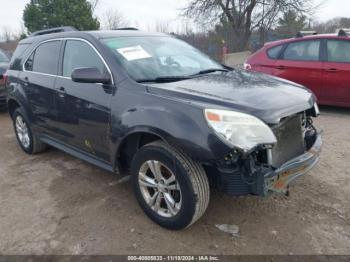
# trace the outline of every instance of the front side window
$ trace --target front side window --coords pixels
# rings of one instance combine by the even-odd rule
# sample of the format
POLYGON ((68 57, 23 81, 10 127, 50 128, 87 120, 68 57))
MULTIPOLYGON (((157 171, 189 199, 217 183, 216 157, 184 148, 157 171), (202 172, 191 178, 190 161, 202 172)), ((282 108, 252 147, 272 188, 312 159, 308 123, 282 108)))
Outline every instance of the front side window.
POLYGON ((66 44, 64 55, 63 66, 63 76, 67 77, 71 77, 73 70, 79 68, 90 68, 94 67, 98 69, 102 73, 106 72, 106 68, 103 62, 94 49, 90 45, 85 42, 78 40, 68 40, 66 44))
POLYGON ((327 43, 328 60, 329 62, 333 62, 350 63, 350 41, 332 40, 328 40, 327 43))
POLYGON ((182 41, 172 37, 162 36, 144 36, 140 37, 122 37, 106 38, 101 41, 109 48, 110 48, 115 56, 116 61, 126 70, 130 77, 137 81, 150 80, 165 77, 184 77, 196 74, 203 70, 214 69, 224 70, 222 66, 215 62, 195 48, 182 41))
POLYGON ((30 55, 25 64, 25 70, 40 73, 48 74, 53 75, 57 75, 59 59, 60 47, 61 41, 49 41, 51 42, 46 42, 38 46, 35 51, 30 55))
POLYGON ((286 50, 285 50, 283 58, 286 60, 307 61, 318 61, 319 59, 320 47, 320 43, 319 39, 314 41, 303 41, 291 43, 287 46, 286 50))

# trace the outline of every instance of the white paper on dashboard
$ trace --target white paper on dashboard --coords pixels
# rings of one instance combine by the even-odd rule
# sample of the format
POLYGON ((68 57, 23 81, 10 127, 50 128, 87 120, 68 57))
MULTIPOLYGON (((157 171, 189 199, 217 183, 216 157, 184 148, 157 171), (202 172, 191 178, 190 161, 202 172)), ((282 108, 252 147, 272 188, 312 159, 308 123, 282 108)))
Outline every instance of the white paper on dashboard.
POLYGON ((149 58, 153 57, 145 50, 139 45, 140 46, 136 46, 124 48, 116 49, 123 57, 129 61, 137 60, 142 59, 149 58))

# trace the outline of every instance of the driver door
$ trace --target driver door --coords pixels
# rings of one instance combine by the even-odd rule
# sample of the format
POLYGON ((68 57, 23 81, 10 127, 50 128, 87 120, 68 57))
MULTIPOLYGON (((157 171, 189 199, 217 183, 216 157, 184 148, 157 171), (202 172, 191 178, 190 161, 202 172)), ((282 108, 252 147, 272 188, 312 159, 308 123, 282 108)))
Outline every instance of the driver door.
POLYGON ((114 88, 110 85, 104 85, 96 83, 81 83, 73 82, 71 78, 72 71, 77 68, 92 67, 99 69, 101 73, 107 70, 106 66, 98 52, 90 43, 84 40, 66 40, 64 48, 61 77, 58 77, 55 86, 58 93, 57 101, 58 111, 58 118, 61 140, 67 144, 86 153, 90 154, 100 159, 110 162, 110 124, 111 111, 110 108, 111 99, 114 88))

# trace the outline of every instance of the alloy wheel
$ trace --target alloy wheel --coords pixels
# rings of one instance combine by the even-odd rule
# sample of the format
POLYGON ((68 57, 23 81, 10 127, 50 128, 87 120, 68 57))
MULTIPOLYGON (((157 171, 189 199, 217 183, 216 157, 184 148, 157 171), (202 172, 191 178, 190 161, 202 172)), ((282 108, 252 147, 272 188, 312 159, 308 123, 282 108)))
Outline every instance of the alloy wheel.
POLYGON ((138 180, 142 195, 149 207, 155 212, 159 215, 163 217, 169 218, 173 217, 177 215, 181 208, 182 202, 181 190, 179 185, 174 174, 169 168, 159 161, 149 160, 142 164, 138 176, 138 180))
POLYGON ((16 118, 16 125, 15 123, 17 135, 20 142, 24 148, 29 148, 31 143, 29 132, 27 125, 22 116, 18 115, 16 118))

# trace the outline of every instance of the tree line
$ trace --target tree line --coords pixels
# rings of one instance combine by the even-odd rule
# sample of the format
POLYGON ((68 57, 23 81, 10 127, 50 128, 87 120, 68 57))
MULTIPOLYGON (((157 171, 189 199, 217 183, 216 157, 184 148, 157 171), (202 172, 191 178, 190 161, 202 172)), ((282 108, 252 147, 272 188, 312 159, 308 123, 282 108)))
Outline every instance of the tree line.
MULTIPOLYGON (((227 46, 230 52, 252 49, 252 45, 260 46, 267 41, 294 36, 299 31, 305 29, 309 30, 313 29, 321 33, 331 33, 337 29, 350 27, 350 18, 338 18, 323 22, 314 22, 310 19, 317 8, 312 0, 190 0, 181 13, 181 17, 186 17, 195 22, 190 25, 185 22, 180 29, 175 32, 171 29, 169 21, 158 21, 152 29, 157 31, 171 33, 198 47, 211 55, 221 53, 221 46, 227 46)), ((109 10, 99 19, 93 15, 100 0, 32 0, 24 7, 23 18, 24 27, 20 38, 39 30, 55 27, 66 26, 72 26, 80 30, 97 30, 101 28, 101 19, 104 29, 113 29, 130 26, 130 22, 119 10, 109 10)), ((13 37, 8 29, 3 29, 3 38, 8 39, 13 37)))

